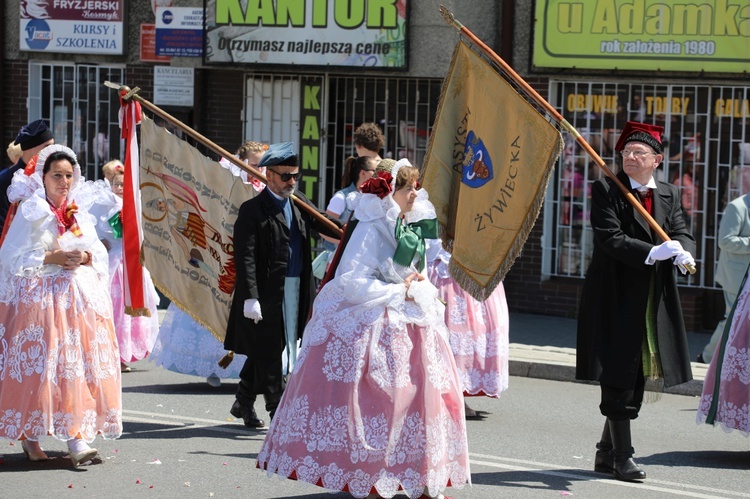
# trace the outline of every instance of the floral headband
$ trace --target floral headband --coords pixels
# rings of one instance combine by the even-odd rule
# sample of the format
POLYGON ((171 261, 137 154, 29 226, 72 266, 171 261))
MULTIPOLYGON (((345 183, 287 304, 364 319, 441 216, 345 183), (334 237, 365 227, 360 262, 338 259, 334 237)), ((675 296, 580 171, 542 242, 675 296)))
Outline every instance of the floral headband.
POLYGON ((392 182, 393 178, 390 173, 382 171, 377 171, 376 175, 362 183, 360 190, 363 193, 377 195, 381 200, 392 192, 392 182))

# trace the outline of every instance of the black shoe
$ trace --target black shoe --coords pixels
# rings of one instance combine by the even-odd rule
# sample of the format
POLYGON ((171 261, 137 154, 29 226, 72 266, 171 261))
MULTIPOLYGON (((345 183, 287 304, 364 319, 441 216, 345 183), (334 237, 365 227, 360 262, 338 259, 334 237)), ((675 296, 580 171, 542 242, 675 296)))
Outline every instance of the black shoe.
POLYGON ((625 481, 644 480, 646 477, 646 473, 636 464, 632 458, 628 458, 622 462, 614 461, 614 475, 618 480, 625 481))
POLYGON ((243 422, 246 427, 255 429, 265 427, 265 422, 261 419, 259 419, 253 407, 247 408, 240 405, 239 401, 235 400, 230 410, 231 415, 236 418, 242 418, 243 422))
POLYGON ((706 363, 702 354, 703 353, 699 354, 696 360, 696 362, 704 364, 706 364, 706 363))

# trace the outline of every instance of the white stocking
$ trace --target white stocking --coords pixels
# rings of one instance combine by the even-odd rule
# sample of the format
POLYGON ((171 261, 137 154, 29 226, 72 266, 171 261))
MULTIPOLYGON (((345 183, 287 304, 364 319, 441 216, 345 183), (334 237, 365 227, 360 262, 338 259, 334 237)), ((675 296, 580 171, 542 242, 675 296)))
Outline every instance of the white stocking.
POLYGON ((90 447, 86 442, 79 438, 68 440, 67 444, 68 448, 71 453, 79 454, 79 453, 84 451, 90 449, 90 447))

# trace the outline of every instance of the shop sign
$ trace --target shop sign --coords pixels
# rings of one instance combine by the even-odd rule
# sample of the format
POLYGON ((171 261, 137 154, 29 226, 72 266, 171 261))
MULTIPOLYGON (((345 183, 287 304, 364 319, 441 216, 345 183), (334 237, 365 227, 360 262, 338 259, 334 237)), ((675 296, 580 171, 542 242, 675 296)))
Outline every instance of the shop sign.
POLYGON ((577 0, 537 0, 536 5, 533 65, 537 67, 668 71, 750 73, 750 7, 747 0, 595 0, 584 2, 577 0))
MULTIPOLYGON (((597 115, 608 114, 619 114, 628 103, 615 94, 599 94, 569 93, 566 98, 565 112, 589 112, 597 115)), ((667 96, 647 95, 642 98, 645 115, 650 116, 657 114, 674 114, 687 115, 691 102, 690 96, 668 98, 667 96)))
POLYGON ((155 24, 141 24, 140 39, 140 62, 170 62, 170 56, 157 56, 155 53, 155 24))
POLYGON ((402 69, 407 69, 407 9, 409 0, 324 0, 271 2, 260 0, 207 0, 206 59, 208 63, 284 64, 402 69))
POLYGON ((315 205, 319 199, 317 185, 320 178, 320 155, 322 120, 323 81, 321 76, 306 76, 301 79, 300 128, 299 147, 300 171, 302 175, 300 188, 315 205))
POLYGON ((176 106, 193 107, 194 103, 194 68, 185 68, 166 66, 154 66, 154 104, 163 106, 166 105, 176 106))
POLYGON ((156 7, 156 45, 155 54, 161 56, 184 57, 202 57, 204 12, 204 8, 186 7, 156 7))
POLYGON ((100 54, 120 55, 124 53, 123 32, 123 20, 124 0, 20 0, 20 50, 53 53, 100 54))
POLYGON ((714 113, 717 118, 741 118, 745 119, 750 118, 750 100, 746 99, 727 99, 717 98, 714 104, 714 113))

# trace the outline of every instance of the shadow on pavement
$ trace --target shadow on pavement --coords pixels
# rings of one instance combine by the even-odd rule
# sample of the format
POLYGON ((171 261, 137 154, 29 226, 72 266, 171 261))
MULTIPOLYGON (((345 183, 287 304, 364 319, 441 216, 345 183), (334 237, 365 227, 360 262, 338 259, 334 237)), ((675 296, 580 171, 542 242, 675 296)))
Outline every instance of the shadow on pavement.
POLYGON ((565 491, 569 492, 573 483, 592 480, 599 480, 606 477, 606 475, 577 469, 543 470, 493 472, 489 473, 471 473, 472 483, 476 485, 489 485, 505 487, 516 487, 544 491, 554 491, 560 493, 565 491))
POLYGON ((206 438, 229 439, 243 436, 243 440, 255 440, 262 441, 265 437, 267 427, 256 430, 248 428, 241 424, 219 424, 209 427, 190 424, 184 424, 177 421, 172 425, 157 423, 133 422, 125 421, 124 428, 125 432, 119 440, 183 439, 190 438, 206 438))
POLYGON ((0 456, 0 474, 4 472, 38 472, 48 470, 52 471, 67 470, 73 472, 85 472, 89 466, 101 465, 103 461, 100 455, 89 461, 78 466, 78 468, 74 467, 66 451, 51 451, 45 450, 45 452, 51 459, 43 461, 33 462, 28 460, 20 449, 18 445, 19 453, 7 453, 0 456))
POLYGON ((128 386, 123 386, 122 393, 143 393, 189 395, 234 395, 237 391, 237 383, 224 383, 220 386, 215 388, 210 386, 205 382, 168 384, 156 385, 128 386))
POLYGON ((658 465, 672 467, 693 467, 719 469, 738 469, 743 470, 750 469, 750 451, 673 451, 663 453, 653 454, 649 456, 636 457, 636 463, 647 465, 658 465))

